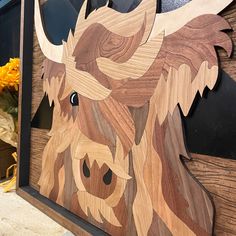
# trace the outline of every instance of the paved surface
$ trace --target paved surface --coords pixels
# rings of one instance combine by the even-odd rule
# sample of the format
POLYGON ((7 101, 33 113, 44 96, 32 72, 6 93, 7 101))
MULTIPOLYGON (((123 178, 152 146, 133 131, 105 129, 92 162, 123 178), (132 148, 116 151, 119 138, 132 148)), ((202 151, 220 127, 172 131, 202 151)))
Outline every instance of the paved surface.
POLYGON ((9 193, 3 193, 2 187, 0 189, 0 236, 71 236, 73 235, 61 226, 41 212, 24 200, 17 195, 14 191, 9 193))

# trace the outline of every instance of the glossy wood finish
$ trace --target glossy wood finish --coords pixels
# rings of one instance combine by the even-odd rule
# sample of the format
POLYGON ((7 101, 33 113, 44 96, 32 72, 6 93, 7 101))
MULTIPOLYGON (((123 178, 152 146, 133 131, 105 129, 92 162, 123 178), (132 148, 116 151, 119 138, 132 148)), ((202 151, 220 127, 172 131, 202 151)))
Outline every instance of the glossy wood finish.
MULTIPOLYGON (((89 89, 86 94, 78 94, 79 100, 79 106, 70 106, 70 96, 73 91, 81 89, 80 84, 73 86, 76 81, 64 76, 63 72, 57 69, 64 66, 48 61, 44 61, 44 89, 55 103, 53 124, 48 143, 45 138, 37 153, 43 152, 42 171, 39 182, 41 193, 76 214, 109 233, 115 235, 211 235, 213 231, 213 207, 209 196, 204 189, 192 176, 184 166, 180 157, 191 159, 185 147, 178 107, 178 102, 183 112, 187 115, 197 91, 202 92, 205 86, 212 88, 216 82, 218 65, 214 49, 214 44, 224 47, 229 55, 231 48, 228 37, 219 31, 228 27, 227 23, 218 16, 200 16, 172 35, 164 37, 162 47, 153 64, 145 77, 133 79, 115 80, 109 75, 102 74, 96 65, 89 63, 89 58, 83 57, 84 61, 75 60, 76 64, 71 64, 71 59, 66 61, 66 66, 82 69, 94 77, 104 87, 113 92, 105 98, 91 97, 93 87, 93 83, 84 90, 89 89), (199 43, 211 53, 211 57, 195 45, 195 40, 191 41, 191 30, 195 27, 199 32, 199 43), (179 50, 171 45, 176 41, 184 48, 191 45, 190 50, 179 50), (190 44, 185 43, 180 37, 188 37, 190 44), (103 75, 105 79, 101 82, 97 75, 103 75), (172 59, 170 52, 174 52, 177 56, 172 59), (184 91, 187 91, 185 99, 184 91)), ((109 51, 108 59, 117 63, 116 52, 109 51)), ((92 46, 91 53, 85 54, 97 58, 92 46)), ((36 186, 36 178, 31 182, 36 186)), ((78 58, 81 49, 77 49, 78 58)), ((225 232, 220 230, 216 226, 217 232, 225 232)), ((74 42, 71 35, 70 43, 74 42)), ((74 47, 69 46, 68 52, 74 47)), ((41 162, 39 155, 36 160, 41 162)), ((220 228, 220 221, 216 221, 220 228)), ((43 138, 46 134, 41 133, 43 138)), ((72 226, 67 225, 74 231, 72 226)), ((131 58, 135 53, 129 55, 131 58)), ((128 59, 128 54, 124 56, 128 59)))

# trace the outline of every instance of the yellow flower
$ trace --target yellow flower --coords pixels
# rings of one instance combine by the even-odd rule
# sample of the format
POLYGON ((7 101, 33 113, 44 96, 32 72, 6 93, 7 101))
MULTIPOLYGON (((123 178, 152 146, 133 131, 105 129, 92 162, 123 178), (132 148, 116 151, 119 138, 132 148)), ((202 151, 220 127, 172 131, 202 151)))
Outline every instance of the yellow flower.
POLYGON ((17 92, 20 78, 20 59, 18 58, 11 58, 9 62, 5 65, 1 67, 0 68, 0 91, 5 88, 12 88, 16 90, 17 92))

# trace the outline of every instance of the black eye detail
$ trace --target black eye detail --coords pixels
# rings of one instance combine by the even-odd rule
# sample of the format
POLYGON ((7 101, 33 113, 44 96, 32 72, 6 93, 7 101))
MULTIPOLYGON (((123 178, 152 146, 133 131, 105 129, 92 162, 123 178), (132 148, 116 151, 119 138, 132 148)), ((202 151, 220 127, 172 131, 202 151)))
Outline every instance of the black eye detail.
POLYGON ((73 92, 70 96, 70 102, 72 106, 78 106, 79 104, 79 100, 77 92, 73 92))
POLYGON ((83 164, 83 173, 86 178, 89 178, 90 176, 90 171, 87 165, 86 161, 84 161, 83 164))
POLYGON ((103 177, 103 181, 106 185, 110 185, 112 180, 112 174, 113 174, 110 168, 103 177))

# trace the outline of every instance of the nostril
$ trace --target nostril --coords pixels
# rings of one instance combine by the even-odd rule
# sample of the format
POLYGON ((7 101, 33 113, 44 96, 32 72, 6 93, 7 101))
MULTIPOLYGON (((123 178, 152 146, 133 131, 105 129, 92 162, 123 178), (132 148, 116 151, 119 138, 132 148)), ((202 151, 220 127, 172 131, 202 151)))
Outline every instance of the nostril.
POLYGON ((103 177, 103 181, 106 185, 110 185, 112 180, 112 172, 110 168, 103 177))
POLYGON ((84 159, 83 166, 83 173, 86 178, 89 178, 90 176, 90 171, 85 160, 84 159))

